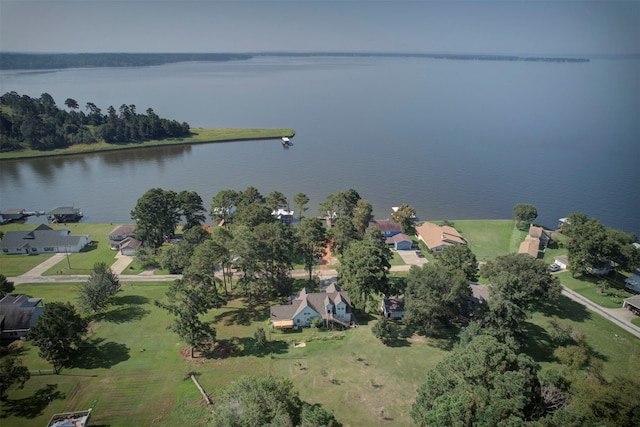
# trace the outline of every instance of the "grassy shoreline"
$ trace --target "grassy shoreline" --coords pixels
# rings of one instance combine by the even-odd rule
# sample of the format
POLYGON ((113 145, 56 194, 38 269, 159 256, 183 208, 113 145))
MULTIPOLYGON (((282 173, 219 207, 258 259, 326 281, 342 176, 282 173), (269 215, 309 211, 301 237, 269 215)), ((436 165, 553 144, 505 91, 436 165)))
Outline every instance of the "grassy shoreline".
POLYGON ((295 135, 294 129, 288 128, 280 128, 268 129, 258 128, 254 129, 248 128, 221 128, 215 129, 191 128, 192 136, 185 138, 175 138, 171 139, 146 141, 141 143, 111 144, 100 142, 93 144, 79 144, 67 148, 48 151, 26 150, 18 152, 12 152, 0 153, 0 160, 11 160, 31 158, 72 155, 111 151, 165 146, 244 141, 278 139, 282 137, 291 137, 295 135))

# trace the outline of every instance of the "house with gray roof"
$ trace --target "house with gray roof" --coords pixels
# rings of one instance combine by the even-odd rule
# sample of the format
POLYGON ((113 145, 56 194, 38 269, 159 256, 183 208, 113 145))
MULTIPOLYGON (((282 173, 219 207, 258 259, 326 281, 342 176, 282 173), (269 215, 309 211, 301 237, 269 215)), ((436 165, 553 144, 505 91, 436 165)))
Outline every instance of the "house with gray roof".
POLYGON ((298 294, 290 299, 290 304, 282 305, 272 306, 270 310, 270 318, 273 327, 279 329, 297 329, 301 327, 307 327, 311 326, 313 318, 321 318, 328 324, 335 324, 345 327, 351 327, 355 322, 352 307, 347 292, 342 290, 337 284, 331 284, 319 292, 315 293, 309 293, 305 287, 298 294))
POLYGON ((0 340, 13 340, 18 339, 27 335, 30 329, 37 321, 44 310, 43 298, 31 298, 25 295, 20 295, 14 296, 8 295, 0 300, 0 340))
POLYGON ((41 224, 32 231, 7 231, 4 237, 0 243, 0 248, 4 254, 30 254, 53 253, 69 253, 78 252, 93 240, 90 235, 72 236, 70 230, 55 230, 45 224, 41 224))

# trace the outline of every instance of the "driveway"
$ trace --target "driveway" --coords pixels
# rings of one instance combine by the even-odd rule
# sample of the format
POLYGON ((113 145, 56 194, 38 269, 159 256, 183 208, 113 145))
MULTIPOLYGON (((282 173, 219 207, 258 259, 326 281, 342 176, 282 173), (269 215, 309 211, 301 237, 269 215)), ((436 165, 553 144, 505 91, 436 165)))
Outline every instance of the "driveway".
POLYGON ((397 250, 396 252, 400 255, 405 263, 409 265, 415 265, 422 266, 428 263, 427 259, 423 257, 419 257, 416 253, 416 250, 397 250))

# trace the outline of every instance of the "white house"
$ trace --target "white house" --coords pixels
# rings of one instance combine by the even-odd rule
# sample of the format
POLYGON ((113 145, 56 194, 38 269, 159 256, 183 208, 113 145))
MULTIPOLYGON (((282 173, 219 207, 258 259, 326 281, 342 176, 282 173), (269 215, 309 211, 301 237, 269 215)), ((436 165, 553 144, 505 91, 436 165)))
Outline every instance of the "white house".
POLYGON ((291 304, 272 306, 270 310, 270 317, 273 327, 278 329, 306 327, 311 326, 313 318, 320 318, 326 321, 346 327, 350 327, 354 321, 351 304, 347 292, 342 290, 337 284, 331 284, 318 293, 309 293, 304 287, 300 293, 291 299, 291 304))
POLYGON ((29 254, 52 253, 69 253, 78 252, 93 240, 90 235, 72 236, 70 230, 55 230, 44 224, 42 224, 32 231, 7 231, 4 237, 0 243, 0 248, 4 254, 29 254))
POLYGON ((27 336, 30 329, 37 321, 44 310, 43 298, 31 298, 25 295, 20 295, 14 296, 8 295, 0 300, 0 335, 1 339, 13 340, 27 336))

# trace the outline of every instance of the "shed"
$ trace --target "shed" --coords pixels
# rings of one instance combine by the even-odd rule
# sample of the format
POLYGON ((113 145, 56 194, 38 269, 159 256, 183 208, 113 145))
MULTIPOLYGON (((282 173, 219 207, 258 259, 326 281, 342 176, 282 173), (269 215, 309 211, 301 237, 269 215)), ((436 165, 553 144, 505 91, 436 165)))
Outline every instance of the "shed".
POLYGON ((640 295, 637 295, 627 298, 623 301, 623 308, 627 308, 629 310, 633 312, 637 315, 640 315, 640 295))
POLYGON ((400 320, 404 317, 404 298, 402 297, 393 296, 386 298, 382 298, 381 310, 385 318, 400 320))

